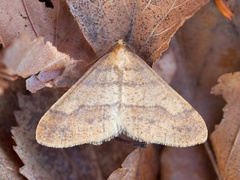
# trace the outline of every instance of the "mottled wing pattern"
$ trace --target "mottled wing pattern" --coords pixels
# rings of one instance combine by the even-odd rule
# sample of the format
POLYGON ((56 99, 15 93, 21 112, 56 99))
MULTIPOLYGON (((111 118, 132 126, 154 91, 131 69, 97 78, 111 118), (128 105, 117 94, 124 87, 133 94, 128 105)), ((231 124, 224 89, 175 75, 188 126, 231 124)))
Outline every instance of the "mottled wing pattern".
POLYGON ((118 123, 119 119, 119 86, 118 88, 119 80, 119 72, 112 60, 112 56, 115 53, 110 53, 101 58, 86 74, 59 99, 41 119, 36 130, 36 138, 39 143, 51 147, 67 147, 86 143, 101 144, 104 140, 108 140, 113 137, 118 135, 121 130, 118 123))
POLYGON ((177 93, 156 74, 140 57, 129 51, 124 54, 127 54, 125 70, 123 75, 122 98, 121 120, 124 131, 131 137, 135 139, 149 143, 165 144, 166 145, 182 147, 198 144, 204 142, 207 137, 207 128, 201 116, 177 93))

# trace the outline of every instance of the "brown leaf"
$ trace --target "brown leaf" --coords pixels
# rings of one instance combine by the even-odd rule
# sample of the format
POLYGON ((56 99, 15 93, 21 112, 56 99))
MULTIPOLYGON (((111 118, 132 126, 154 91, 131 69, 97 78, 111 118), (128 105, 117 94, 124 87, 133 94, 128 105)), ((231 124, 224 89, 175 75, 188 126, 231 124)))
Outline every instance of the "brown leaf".
POLYGON ((122 168, 120 168, 116 170, 112 173, 108 179, 109 180, 121 179, 124 180, 146 180, 144 179, 150 180, 154 180, 158 178, 159 168, 158 153, 156 149, 155 149, 153 145, 149 145, 145 148, 139 148, 134 151, 129 155, 128 156, 122 164, 122 168))
MULTIPOLYGON (((177 64, 177 71, 172 83, 172 87, 179 93, 201 114, 207 125, 210 133, 213 131, 214 127, 222 118, 222 107, 224 106, 224 102, 221 97, 214 96, 210 93, 212 85, 216 84, 218 77, 223 73, 235 71, 240 68, 240 62, 239 64, 240 55, 239 48, 240 46, 239 31, 234 25, 220 14, 214 3, 209 3, 183 25, 176 34, 175 38, 172 39, 171 44, 172 45, 177 64)), ((198 174, 208 171, 213 172, 209 165, 211 162, 206 158, 202 159, 202 167, 198 166, 195 159, 190 156, 185 156, 187 162, 188 160, 190 167, 192 163, 196 165, 194 172, 198 174)), ((175 156, 163 153, 164 159, 169 159, 168 161, 173 163, 166 163, 164 169, 171 169, 170 173, 179 172, 179 167, 181 167, 182 161, 176 161, 175 156)), ((199 156, 205 153, 204 147, 197 150, 196 148, 191 148, 191 151, 197 151, 190 153, 199 156)), ((191 152, 184 148, 182 153, 172 150, 179 158, 185 152, 186 155, 191 152)), ((183 176, 185 172, 185 168, 181 169, 183 176)), ((211 179, 215 179, 217 175, 213 175, 211 179)))
POLYGON ((44 37, 45 41, 49 41, 56 47, 61 51, 68 53, 72 57, 76 59, 92 60, 94 56, 93 52, 80 31, 77 24, 74 20, 65 1, 66 0, 52 0, 53 8, 49 8, 45 7, 44 3, 39 2, 38 0, 34 1, 30 0, 17 1, 11 2, 7 0, 2 0, 1 3, 2 10, 0 13, 0 24, 1 26, 0 33, 6 46, 8 46, 19 34, 26 33, 30 34, 31 38, 44 37))
POLYGON ((4 47, 5 46, 1 36, 0 37, 0 51, 2 51, 4 47))
POLYGON ((13 149, 14 142, 10 131, 11 126, 16 125, 16 124, 12 111, 17 109, 17 104, 16 100, 13 95, 13 94, 8 91, 5 91, 5 93, 0 95, 0 179, 3 180, 13 179, 20 180, 24 179, 23 176, 19 173, 19 169, 22 165, 22 163, 13 149))
POLYGON ((160 160, 161 164, 160 165, 161 179, 164 180, 174 179, 183 180, 189 179, 200 180, 211 180, 215 178, 215 174, 209 162, 209 159, 204 148, 204 146, 201 145, 187 148, 179 148, 165 147, 163 150, 162 155, 160 160))
POLYGON ((27 80, 27 89, 31 91, 31 92, 35 92, 45 86, 69 87, 73 85, 82 75, 86 70, 86 63, 82 61, 73 60, 67 55, 58 51, 50 42, 44 43, 43 38, 38 38, 32 41, 30 39, 28 35, 23 35, 19 38, 14 40, 12 44, 6 51, 4 55, 3 62, 8 68, 10 74, 16 74, 23 77, 27 77, 39 73, 37 76, 34 76, 27 80), (63 82, 58 79, 68 78, 70 80, 63 82), (79 69, 76 72, 76 66, 79 69))
POLYGON ((232 19, 234 14, 233 13, 224 0, 215 0, 215 2, 219 10, 224 16, 230 20, 232 19))
POLYGON ((227 3, 230 9, 234 12, 234 16, 232 21, 233 21, 234 24, 239 30, 240 26, 240 1, 236 0, 230 0, 232 1, 227 1, 227 3))
POLYGON ((15 75, 10 75, 10 73, 0 61, 0 95, 3 94, 5 89, 9 88, 10 84, 10 82, 16 80, 17 78, 17 76, 15 75))
POLYGON ((123 143, 118 142, 118 141, 113 140, 109 142, 105 142, 104 144, 97 146, 95 146, 87 145, 93 147, 93 150, 94 148, 97 159, 97 163, 98 163, 101 170, 102 176, 106 179, 109 177, 112 172, 118 168, 120 168, 122 163, 129 154, 136 149, 136 148, 131 145, 127 145, 123 143))
POLYGON ((9 88, 10 85, 10 81, 16 80, 17 78, 17 76, 12 75, 11 76, 9 71, 2 62, 3 51, 4 45, 3 41, 2 40, 1 35, 0 37, 0 95, 3 94, 5 89, 9 88))
POLYGON ((215 124, 219 122, 222 116, 222 107, 224 106, 224 102, 221 97, 216 97, 210 93, 212 86, 216 84, 218 77, 225 73, 235 71, 240 69, 240 65, 239 61, 240 57, 240 53, 239 49, 240 45, 239 30, 237 31, 230 21, 229 21, 220 14, 214 3, 210 3, 203 8, 192 18, 186 22, 176 35, 175 48, 174 52, 177 60, 177 70, 176 75, 172 83, 173 88, 178 92, 201 114, 207 125, 210 132, 213 131, 215 124))
POLYGON ((232 73, 222 75, 219 79, 219 85, 214 86, 212 90, 214 94, 223 96, 227 103, 223 110, 224 114, 223 118, 220 124, 216 126, 216 130, 211 134, 211 140, 216 157, 221 175, 225 179, 240 179, 240 174, 239 170, 240 166, 240 153, 239 155, 240 147, 240 113, 239 109, 240 103, 240 85, 239 87, 240 81, 240 72, 232 74, 232 73))
POLYGON ((172 81, 175 75, 177 69, 176 58, 173 52, 173 50, 170 45, 167 51, 164 52, 160 60, 153 63, 152 68, 166 83, 170 84, 172 81))
POLYGON ((15 150, 24 163, 24 166, 19 170, 23 175, 29 179, 44 179, 48 180, 57 179, 106 179, 112 171, 119 167, 121 163, 128 153, 132 151, 133 147, 126 147, 123 145, 115 142, 111 142, 104 145, 105 147, 102 146, 102 149, 96 149, 94 146, 88 145, 65 149, 56 149, 44 147, 36 143, 35 136, 35 130, 39 119, 49 107, 61 94, 55 90, 53 91, 40 91, 32 96, 26 95, 19 95, 19 103, 22 110, 15 113, 19 127, 14 127, 12 131, 16 145, 15 150), (107 164, 103 162, 112 162, 107 164))
MULTIPOLYGON (((49 41, 61 51, 66 52, 72 57, 76 59, 84 59, 85 62, 92 61, 95 55, 81 33, 77 24, 74 20, 65 1, 63 0, 59 1, 55 0, 53 2, 53 8, 47 8, 43 3, 36 1, 32 2, 27 0, 11 4, 7 1, 3 1, 2 5, 6 7, 2 12, 1 10, 2 15, 0 18, 0 23, 4 24, 1 29, 0 33, 2 33, 5 44, 9 45, 12 40, 21 33, 24 32, 29 34, 33 37, 44 36, 45 41, 49 41), (10 25, 6 26, 6 19, 11 21, 10 25), (14 13, 17 8, 19 13, 19 14, 14 13), (18 26, 11 27, 13 24, 18 26), (12 5, 17 7, 13 9, 12 5)), ((86 70, 86 64, 82 61, 77 63, 73 61, 71 67, 77 65, 80 69, 77 74, 76 71, 73 72, 68 72, 72 70, 71 68, 64 69, 68 64, 64 61, 67 60, 63 57, 62 61, 59 61, 60 56, 70 57, 59 52, 48 42, 43 46, 44 43, 42 38, 36 39, 32 43, 29 39, 24 42, 24 37, 21 42, 19 44, 13 43, 19 47, 10 50, 10 55, 13 60, 10 64, 8 59, 6 59, 7 66, 13 70, 12 73, 25 77, 32 75, 36 75, 39 71, 40 74, 27 80, 27 89, 34 92, 46 86, 53 87, 51 86, 62 87, 71 87, 76 81, 86 70), (30 47, 35 43, 41 45, 38 47, 30 47), (52 57, 52 53, 59 57, 52 57), (28 56, 23 58, 24 54, 28 56)), ((6 86, 4 83, 2 86, 6 86)))
POLYGON ((3 63, 10 69, 12 74, 17 74, 25 78, 34 74, 36 74, 42 70, 43 71, 47 71, 45 70, 51 69, 51 71, 56 71, 64 67, 64 65, 70 63, 70 58, 68 55, 58 52, 56 48, 49 42, 45 43, 42 37, 36 39, 32 41, 31 41, 30 37, 26 35, 23 35, 17 39, 15 39, 11 46, 6 51, 4 56, 3 63))
POLYGON ((131 0, 123 1, 108 1, 104 0, 98 1, 88 1, 68 0, 67 2, 73 15, 81 28, 86 38, 98 55, 102 54, 107 49, 112 46, 115 41, 119 39, 124 39, 129 45, 133 46, 137 54, 141 56, 145 60, 154 61, 158 59, 163 51, 167 49, 170 39, 179 27, 201 7, 209 1, 207 0, 184 0, 152 1, 135 1, 131 0))

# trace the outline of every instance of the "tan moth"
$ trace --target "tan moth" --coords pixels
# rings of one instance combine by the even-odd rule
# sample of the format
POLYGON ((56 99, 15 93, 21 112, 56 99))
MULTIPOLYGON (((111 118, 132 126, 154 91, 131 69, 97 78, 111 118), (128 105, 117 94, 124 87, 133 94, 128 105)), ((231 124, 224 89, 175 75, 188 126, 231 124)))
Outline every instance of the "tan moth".
POLYGON ((45 114, 41 119, 37 127, 36 134, 37 142, 45 146, 61 148, 66 147, 89 143, 94 144, 100 144, 122 133, 136 140, 143 142, 161 144, 180 147, 186 147, 205 142, 207 135, 207 128, 202 118, 192 106, 190 105, 155 73, 143 60, 134 53, 120 40, 111 51, 102 57, 86 72, 84 76, 74 84, 45 114))

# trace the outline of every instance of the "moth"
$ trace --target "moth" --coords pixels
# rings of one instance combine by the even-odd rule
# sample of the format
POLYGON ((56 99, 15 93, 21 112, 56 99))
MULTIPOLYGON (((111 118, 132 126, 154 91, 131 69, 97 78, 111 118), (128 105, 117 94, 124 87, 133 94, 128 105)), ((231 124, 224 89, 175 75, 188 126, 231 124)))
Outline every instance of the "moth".
POLYGON ((58 148, 69 147, 89 143, 97 145, 116 137, 122 133, 140 142, 162 144, 171 146, 184 147, 206 142, 207 134, 207 129, 203 119, 193 107, 188 103, 166 83, 138 56, 120 39, 111 51, 103 56, 52 106, 41 119, 37 127, 36 134, 36 139, 38 143, 46 146, 58 148))

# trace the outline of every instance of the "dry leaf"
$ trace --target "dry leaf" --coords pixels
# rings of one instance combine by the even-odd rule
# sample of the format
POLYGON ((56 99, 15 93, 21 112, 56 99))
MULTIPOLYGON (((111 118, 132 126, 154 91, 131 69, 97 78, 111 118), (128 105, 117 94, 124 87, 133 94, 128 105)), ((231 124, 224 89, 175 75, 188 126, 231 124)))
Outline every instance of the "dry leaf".
POLYGON ((214 3, 210 3, 199 11, 194 17, 187 21, 177 34, 176 38, 178 46, 174 52, 177 60, 177 70, 176 75, 172 83, 173 88, 180 94, 201 114, 207 125, 209 131, 212 132, 216 123, 218 123, 222 116, 222 108, 224 105, 222 98, 214 96, 210 93, 212 86, 216 84, 218 77, 225 73, 235 71, 240 69, 240 65, 239 61, 240 57, 240 53, 239 49, 240 45, 239 33, 231 23, 219 13, 214 3))
POLYGON ((223 96, 227 103, 223 110, 224 114, 223 118, 220 124, 216 126, 216 130, 211 134, 211 140, 213 147, 217 160, 219 167, 220 172, 223 179, 240 179, 240 160, 239 162, 240 156, 239 152, 240 150, 240 113, 239 109, 240 103, 240 72, 238 72, 233 74, 231 73, 223 75, 219 78, 219 84, 215 86, 212 90, 214 94, 223 96))
POLYGON ((12 111, 17 109, 17 103, 15 98, 11 92, 5 90, 4 94, 0 94, 0 179, 3 180, 13 179, 16 180, 20 180, 24 179, 22 175, 19 173, 19 169, 22 165, 22 163, 15 152, 14 151, 12 147, 14 144, 10 130, 11 126, 16 125, 16 124, 12 111))
POLYGON ((204 146, 193 146, 195 147, 184 148, 180 148, 164 147, 160 159, 160 168, 161 180, 167 180, 171 179, 184 180, 188 179, 201 180, 210 180, 215 179, 215 174, 211 165, 209 162, 209 159, 204 148, 204 146))
POLYGON ((230 8, 234 13, 234 15, 233 20, 232 20, 235 26, 239 29, 240 25, 240 1, 236 0, 230 0, 232 1, 228 1, 228 4, 230 8))
MULTIPOLYGON (((84 38, 77 24, 74 20, 65 1, 63 0, 60 1, 56 0, 53 1, 53 8, 46 8, 43 2, 35 1, 25 0, 14 3, 6 1, 1 1, 1 6, 4 7, 0 17, 1 33, 5 44, 9 45, 11 41, 22 33, 27 33, 31 35, 31 37, 38 37, 43 36, 46 41, 50 41, 59 50, 68 53, 72 58, 85 60, 85 62, 92 61, 95 56, 93 51, 84 38), (10 21, 12 23, 6 23, 10 21)), ((25 45, 22 41, 23 46, 18 47, 18 50, 15 49, 11 51, 11 56, 19 60, 15 63, 8 64, 8 68, 21 70, 21 72, 12 72, 24 77, 34 75, 42 70, 44 71, 39 75, 51 80, 49 83, 45 78, 44 80, 37 76, 30 78, 27 82, 27 87, 30 91, 35 92, 45 86, 69 87, 73 85, 86 70, 85 63, 83 62, 77 77, 70 77, 74 73, 68 71, 57 77, 63 70, 61 68, 64 62, 57 62, 62 65, 56 67, 57 71, 49 67, 49 64, 57 63, 55 61, 49 53, 53 50, 49 42, 43 47, 47 54, 37 53, 42 51, 38 49, 31 49, 31 45, 29 45, 29 39, 25 45), (21 59, 23 55, 22 52, 28 53, 28 61, 25 59, 21 59), (18 67, 18 65, 23 65, 25 66, 18 67), (66 78, 68 81, 63 83, 66 78), (26 72, 28 74, 21 74, 26 72), (50 68, 47 71, 46 68, 50 68)), ((41 44, 45 44, 41 38, 41 40, 33 40, 41 44)), ((59 51, 54 50, 55 55, 59 51)), ((57 54, 62 57, 63 54, 57 54)))
MULTIPOLYGON (((13 76, 9 75, 10 73, 6 68, 0 59, 0 95, 3 94, 5 89, 9 88, 10 83, 9 82, 17 79, 17 76, 13 76)), ((3 53, 4 44, 0 35, 0 58, 2 59, 3 54, 2 51, 3 53)))
POLYGON ((67 55, 58 51, 50 42, 45 43, 42 37, 36 39, 31 41, 28 35, 23 35, 19 38, 14 40, 12 44, 6 51, 4 55, 3 62, 8 68, 10 74, 16 74, 23 77, 27 77, 39 73, 37 76, 34 76, 27 80, 27 89, 33 92, 35 92, 45 86, 71 87, 82 75, 86 70, 86 63, 83 61, 77 61, 72 59, 67 55), (61 83, 62 81, 58 80, 62 78, 69 78, 70 80, 66 82, 61 83), (77 73, 74 73, 72 66, 78 67, 77 73), (57 81, 57 83, 53 82, 57 81))
POLYGON ((45 41, 49 41, 59 50, 69 54, 72 58, 77 59, 83 59, 87 61, 89 60, 91 61, 94 56, 93 52, 84 38, 76 23, 73 18, 65 1, 66 0, 52 0, 53 8, 47 8, 44 3, 39 2, 38 0, 34 1, 30 0, 16 1, 1 0, 0 4, 1 8, 0 17, 0 24, 1 26, 0 33, 5 44, 7 46, 18 36, 23 33, 28 33, 31 38, 36 38, 42 36, 45 41))
POLYGON ((130 0, 124 1, 107 1, 103 0, 97 1, 90 1, 68 0, 67 2, 73 15, 81 28, 86 38, 98 55, 103 54, 104 51, 110 47, 119 39, 123 39, 135 49, 137 54, 141 56, 145 60, 154 61, 158 59, 163 51, 167 49, 170 38, 183 23, 187 19, 193 15, 198 9, 208 2, 208 0, 182 0, 152 1, 134 1, 130 0))
POLYGON ((174 55, 173 51, 171 47, 169 47, 167 51, 164 52, 160 60, 153 63, 152 68, 167 84, 170 84, 175 75, 177 67, 176 62, 176 57, 174 55))
POLYGON ((105 180, 106 179, 113 173, 113 171, 121 167, 122 162, 123 162, 128 155, 136 149, 135 147, 130 144, 131 145, 127 145, 123 143, 117 142, 119 141, 112 140, 112 141, 104 143, 104 144, 97 146, 87 145, 90 146, 95 150, 94 152, 96 155, 97 159, 97 163, 98 163, 101 170, 102 178, 103 176, 105 180))
MULTIPOLYGON (((177 70, 175 78, 173 80, 172 87, 190 103, 202 116, 206 123, 210 133, 214 130, 214 126, 218 123, 222 117, 222 109, 224 105, 224 102, 221 97, 210 94, 211 89, 214 84, 216 84, 218 77, 222 74, 240 69, 240 53, 239 48, 240 46, 239 31, 232 23, 221 15, 213 2, 211 2, 203 8, 183 25, 179 30, 171 43, 177 64, 177 70)), ((194 148, 190 148, 192 152, 186 148, 179 151, 178 149, 168 147, 174 155, 169 156, 166 152, 162 154, 162 158, 167 159, 170 163, 165 164, 165 169, 170 169, 168 177, 174 172, 179 172, 179 167, 181 167, 182 163, 181 161, 176 161, 175 157, 184 156, 181 154, 194 154, 197 156, 201 156, 205 151, 203 147, 198 151, 194 148)), ((189 167, 184 166, 188 169, 195 164, 194 171, 196 174, 200 174, 204 171, 208 171, 212 172, 213 168, 209 168, 209 162, 208 158, 202 159, 202 167, 198 166, 195 159, 190 156, 185 156, 185 161, 189 162, 189 167)), ((183 175, 186 173, 185 169, 181 169, 183 175)), ((217 175, 213 175, 211 179, 215 179, 217 175)))
POLYGON ((183 99, 172 89, 139 57, 132 52, 121 40, 113 49, 94 64, 82 78, 66 93, 51 108, 41 119, 36 131, 36 138, 39 143, 51 147, 56 147, 60 148, 73 146, 86 143, 99 144, 123 133, 134 139, 144 142, 162 144, 173 146, 183 147, 195 145, 206 141, 207 135, 207 130, 204 122, 200 115, 183 99))
POLYGON ((224 0, 215 0, 215 2, 218 8, 223 15, 230 20, 232 19, 234 14, 233 13, 224 0))
POLYGON ((26 95, 19 95, 19 103, 21 110, 16 112, 15 114, 19 127, 14 127, 12 130, 13 136, 17 146, 14 148, 24 163, 24 167, 19 170, 23 175, 29 179, 44 179, 48 180, 57 179, 106 179, 112 171, 119 167, 121 163, 128 153, 129 153, 134 149, 131 147, 127 147, 122 144, 114 142, 107 143, 97 149, 90 145, 65 149, 58 149, 46 148, 36 143, 35 136, 35 132, 36 126, 40 118, 49 107, 61 94, 55 90, 53 91, 40 91, 32 96, 26 95), (104 164, 104 162, 112 162, 110 163, 104 164))
POLYGON ((4 47, 5 46, 1 36, 0 37, 0 52, 4 47))
POLYGON ((70 58, 68 55, 58 52, 56 48, 49 42, 45 43, 42 37, 36 39, 32 41, 28 35, 23 35, 19 38, 14 40, 11 47, 8 48, 4 55, 3 62, 11 71, 11 74, 17 74, 25 78, 34 74, 36 74, 41 71, 46 71, 50 69, 52 71, 58 71, 65 67, 63 66, 70 63, 70 58))
POLYGON ((5 89, 9 88, 10 84, 10 82, 16 80, 17 78, 17 76, 13 75, 9 75, 10 73, 0 61, 0 95, 3 94, 5 89))
POLYGON ((153 145, 149 145, 145 148, 139 148, 134 151, 129 155, 128 156, 122 164, 122 168, 120 168, 114 171, 108 179, 109 180, 114 180, 118 179, 125 180, 153 180, 157 179, 159 170, 159 165, 157 148, 156 150, 153 145))

